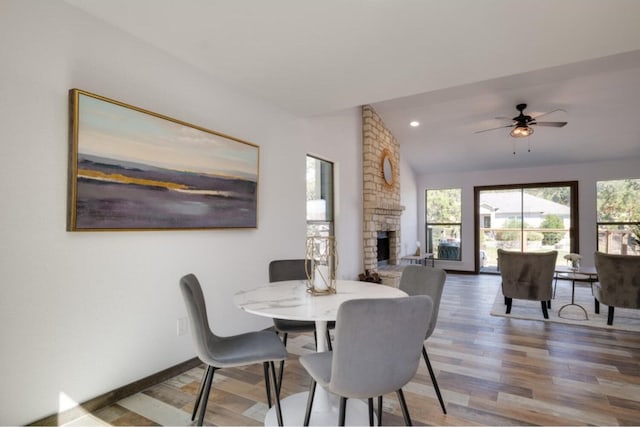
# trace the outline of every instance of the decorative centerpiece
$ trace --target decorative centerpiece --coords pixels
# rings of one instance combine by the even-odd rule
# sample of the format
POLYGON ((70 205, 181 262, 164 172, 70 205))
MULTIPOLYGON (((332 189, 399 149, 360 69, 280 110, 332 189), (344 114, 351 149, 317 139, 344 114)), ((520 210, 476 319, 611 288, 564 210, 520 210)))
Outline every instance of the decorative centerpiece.
POLYGON ((336 242, 334 237, 324 236, 312 236, 307 237, 306 260, 305 266, 307 277, 307 291, 314 295, 327 295, 336 293, 336 272, 338 263, 337 258, 336 242))
POLYGON ((564 256, 564 258, 568 263, 573 270, 575 270, 579 269, 580 265, 580 261, 582 257, 582 256, 576 253, 569 253, 564 256))

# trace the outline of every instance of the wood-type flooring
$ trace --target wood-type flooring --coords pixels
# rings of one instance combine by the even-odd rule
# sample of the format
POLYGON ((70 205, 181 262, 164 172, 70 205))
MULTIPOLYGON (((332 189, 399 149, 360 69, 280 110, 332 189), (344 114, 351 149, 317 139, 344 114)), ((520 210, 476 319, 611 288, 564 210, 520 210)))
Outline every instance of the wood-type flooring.
MULTIPOLYGON (((498 276, 449 274, 444 290, 437 327, 433 336, 425 343, 447 406, 448 414, 442 413, 423 360, 415 377, 404 389, 414 425, 640 425, 640 334, 580 326, 489 316, 500 282, 498 276)), ((72 422, 67 425, 184 425, 188 423, 204 368, 199 367, 72 422)), ((266 409, 262 365, 216 371, 205 420, 207 425, 262 425, 266 409)), ((298 362, 299 355, 313 350, 313 337, 309 335, 290 336, 288 347, 290 356, 286 364, 282 396, 308 390, 309 378, 298 362)), ((385 395, 383 422, 386 426, 404 424, 395 394, 385 395)))

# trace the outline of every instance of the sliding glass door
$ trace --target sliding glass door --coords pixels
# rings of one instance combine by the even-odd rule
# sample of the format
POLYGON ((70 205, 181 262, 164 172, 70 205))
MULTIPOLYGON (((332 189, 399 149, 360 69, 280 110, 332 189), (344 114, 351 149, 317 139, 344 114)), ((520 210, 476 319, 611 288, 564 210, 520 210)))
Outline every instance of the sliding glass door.
POLYGON ((497 249, 501 249, 526 252, 558 250, 558 264, 564 264, 563 257, 568 252, 577 252, 578 245, 577 218, 577 181, 569 182, 528 184, 480 187, 475 187, 476 247, 476 272, 497 272, 497 249))

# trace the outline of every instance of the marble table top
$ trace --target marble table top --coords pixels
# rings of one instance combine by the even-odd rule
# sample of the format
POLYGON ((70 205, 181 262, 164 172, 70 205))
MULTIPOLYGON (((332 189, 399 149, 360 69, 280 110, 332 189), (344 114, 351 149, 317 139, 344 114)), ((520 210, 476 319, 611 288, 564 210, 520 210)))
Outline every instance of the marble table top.
POLYGON ((291 320, 318 321, 329 321, 336 320, 338 308, 342 302, 352 299, 371 298, 394 298, 408 296, 404 291, 384 285, 365 282, 340 280, 336 282, 336 293, 327 295, 312 295, 307 292, 306 281, 302 280, 269 283, 251 290, 237 292, 234 296, 234 303, 244 311, 261 316, 291 320))

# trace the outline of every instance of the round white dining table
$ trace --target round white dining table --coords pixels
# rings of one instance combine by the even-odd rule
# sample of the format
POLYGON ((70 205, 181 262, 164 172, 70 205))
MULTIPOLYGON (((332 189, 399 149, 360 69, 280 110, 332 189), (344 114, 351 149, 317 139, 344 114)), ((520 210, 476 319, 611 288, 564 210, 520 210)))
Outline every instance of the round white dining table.
MULTIPOLYGON (((336 293, 327 295, 313 295, 307 291, 306 280, 296 280, 269 283, 251 290, 241 291, 234 295, 234 303, 242 310, 260 316, 290 320, 315 321, 318 352, 327 351, 325 339, 328 321, 335 321, 340 304, 350 299, 377 298, 395 298, 407 296, 405 292, 389 286, 365 282, 340 280, 336 282, 336 293)), ((337 398, 322 387, 316 387, 310 425, 336 425, 338 418, 337 398)), ((303 425, 308 392, 293 394, 281 400, 284 425, 303 425)), ((367 405, 360 401, 353 399, 347 404, 346 424, 351 425, 365 425, 369 423, 367 405)), ((277 425, 275 409, 271 407, 265 418, 265 426, 277 425)))

